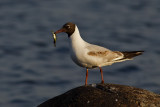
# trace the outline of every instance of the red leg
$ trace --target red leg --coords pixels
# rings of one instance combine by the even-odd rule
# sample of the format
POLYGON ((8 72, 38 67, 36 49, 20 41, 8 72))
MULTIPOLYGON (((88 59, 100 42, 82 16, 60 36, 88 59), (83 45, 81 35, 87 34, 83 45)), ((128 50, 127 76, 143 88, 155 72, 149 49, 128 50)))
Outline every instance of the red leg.
POLYGON ((101 83, 104 84, 103 76, 103 72, 101 68, 102 67, 99 67, 101 75, 101 79, 102 79, 101 83))
POLYGON ((86 75, 85 86, 87 86, 87 82, 88 76, 88 69, 86 69, 86 75))

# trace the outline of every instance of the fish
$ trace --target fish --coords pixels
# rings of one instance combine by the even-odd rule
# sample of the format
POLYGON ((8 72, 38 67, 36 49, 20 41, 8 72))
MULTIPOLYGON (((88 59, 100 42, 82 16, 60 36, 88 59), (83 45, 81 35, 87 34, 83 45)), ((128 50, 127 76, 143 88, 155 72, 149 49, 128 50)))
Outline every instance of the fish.
POLYGON ((56 39, 57 39, 56 35, 52 30, 52 35, 55 48, 56 46, 56 39))

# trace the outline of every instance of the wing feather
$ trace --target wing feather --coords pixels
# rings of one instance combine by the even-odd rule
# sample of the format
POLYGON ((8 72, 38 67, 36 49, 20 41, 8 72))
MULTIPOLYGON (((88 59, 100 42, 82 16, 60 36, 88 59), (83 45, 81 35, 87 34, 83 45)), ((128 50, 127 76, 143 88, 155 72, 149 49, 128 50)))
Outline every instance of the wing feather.
POLYGON ((102 58, 104 61, 104 62, 108 62, 118 60, 122 58, 123 58, 123 54, 121 52, 117 51, 112 51, 106 48, 95 45, 91 45, 87 47, 88 51, 87 54, 90 56, 102 58))

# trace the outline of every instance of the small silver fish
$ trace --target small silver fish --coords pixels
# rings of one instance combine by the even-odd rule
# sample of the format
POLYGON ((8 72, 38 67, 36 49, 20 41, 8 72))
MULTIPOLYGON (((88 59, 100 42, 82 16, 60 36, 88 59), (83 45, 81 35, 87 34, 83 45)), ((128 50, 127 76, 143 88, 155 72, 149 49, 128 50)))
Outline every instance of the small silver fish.
POLYGON ((53 39, 54 43, 55 48, 56 46, 56 35, 52 30, 52 34, 54 41, 53 39))

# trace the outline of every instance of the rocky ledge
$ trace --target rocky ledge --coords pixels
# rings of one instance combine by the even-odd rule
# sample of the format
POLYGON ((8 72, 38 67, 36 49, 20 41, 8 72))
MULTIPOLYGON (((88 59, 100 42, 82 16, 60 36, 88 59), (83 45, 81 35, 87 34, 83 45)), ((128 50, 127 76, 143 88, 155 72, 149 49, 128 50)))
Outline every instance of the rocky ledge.
POLYGON ((93 84, 86 86, 82 86, 72 89, 67 92, 63 94, 48 100, 45 102, 39 105, 38 107, 160 107, 160 95, 154 93, 146 90, 129 86, 113 84, 104 83, 106 84, 93 84))

